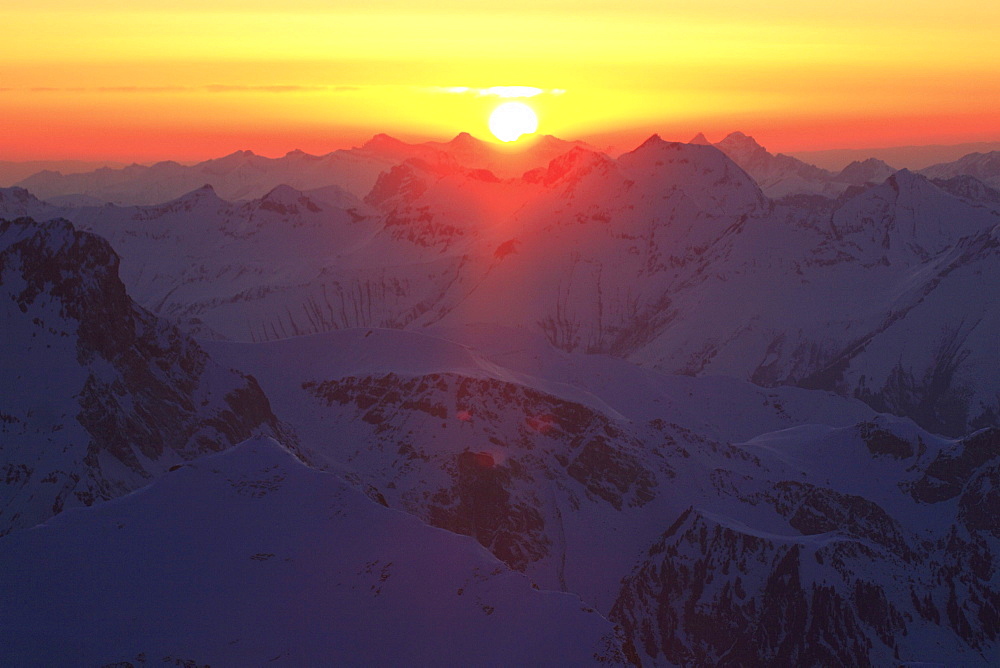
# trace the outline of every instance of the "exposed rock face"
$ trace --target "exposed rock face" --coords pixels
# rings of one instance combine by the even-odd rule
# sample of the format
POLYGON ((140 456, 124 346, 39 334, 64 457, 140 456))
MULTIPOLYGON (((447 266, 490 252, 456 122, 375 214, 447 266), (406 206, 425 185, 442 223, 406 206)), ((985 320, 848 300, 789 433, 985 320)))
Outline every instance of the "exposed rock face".
MULTIPOLYGON (((923 476, 911 487, 911 493, 916 500, 926 503, 937 503, 950 500, 962 494, 974 477, 986 475, 987 480, 991 477, 996 459, 1000 457, 1000 429, 989 428, 962 439, 952 451, 941 452, 927 467, 923 476)), ((984 494, 991 499, 993 494, 985 489, 981 481, 975 487, 979 488, 979 494, 972 493, 973 497, 984 494)))
MULTIPOLYGON (((995 517, 998 445, 995 430, 983 431, 925 458, 929 444, 920 435, 910 439, 879 425, 864 422, 856 429, 878 472, 899 471, 873 499, 793 480, 779 480, 740 498, 756 507, 770 506, 785 523, 763 529, 734 518, 748 516, 731 505, 728 515, 690 507, 646 551, 624 583, 609 616, 626 630, 628 654, 634 663, 685 665, 884 665, 909 661, 957 662, 970 665, 989 665, 995 660, 1000 616, 1000 591, 995 576, 999 558, 995 517)), ((861 481, 864 473, 850 472, 861 481)))
POLYGON ((548 491, 551 480, 565 480, 572 504, 591 503, 620 510, 649 503, 659 482, 656 470, 642 459, 642 446, 636 436, 592 409, 511 383, 446 374, 406 377, 391 373, 381 377, 346 378, 305 384, 305 390, 328 407, 343 407, 336 418, 341 429, 350 429, 350 422, 363 428, 365 446, 347 457, 347 461, 366 461, 367 483, 392 506, 404 508, 436 526, 474 537, 511 567, 520 570, 552 554, 560 511, 548 491))
POLYGON ((0 307, 4 314, 6 344, 19 353, 5 360, 2 455, 8 469, 18 473, 6 477, 0 532, 35 524, 67 507, 112 498, 136 488, 153 475, 178 462, 228 447, 258 432, 278 435, 281 429, 255 379, 219 367, 189 338, 130 301, 118 276, 118 258, 106 241, 92 234, 79 232, 64 220, 40 224, 26 218, 10 222, 0 220, 0 307))
POLYGON ((624 625, 630 636, 629 655, 635 664, 664 661, 677 665, 871 665, 882 653, 874 654, 859 609, 873 621, 890 623, 887 632, 900 631, 902 615, 886 604, 878 586, 857 579, 856 599, 870 598, 879 605, 868 607, 868 600, 852 600, 840 587, 812 578, 810 573, 821 560, 865 557, 859 546, 832 545, 825 552, 734 530, 690 509, 649 549, 648 560, 624 581, 622 593, 612 612, 612 619, 624 625))

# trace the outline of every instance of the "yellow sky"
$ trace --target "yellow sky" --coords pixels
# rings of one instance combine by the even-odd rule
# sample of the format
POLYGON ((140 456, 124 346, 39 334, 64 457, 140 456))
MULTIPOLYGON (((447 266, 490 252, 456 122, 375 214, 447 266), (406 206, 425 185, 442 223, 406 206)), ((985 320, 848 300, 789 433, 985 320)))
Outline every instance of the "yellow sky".
POLYGON ((547 91, 528 100, 540 115, 540 132, 628 144, 653 131, 677 140, 704 129, 713 141, 732 129, 746 130, 774 150, 1000 139, 1000 49, 996 49, 1000 4, 979 1, 835 2, 632 1, 625 9, 606 1, 516 0, 494 3, 454 0, 442 2, 290 0, 277 9, 275 1, 48 0, 0 1, 0 123, 0 160, 38 157, 199 158, 242 147, 275 155, 297 147, 318 153, 358 143, 378 131, 410 139, 446 139, 463 130, 487 138, 487 114, 501 100, 475 91, 499 85, 533 86, 547 91))

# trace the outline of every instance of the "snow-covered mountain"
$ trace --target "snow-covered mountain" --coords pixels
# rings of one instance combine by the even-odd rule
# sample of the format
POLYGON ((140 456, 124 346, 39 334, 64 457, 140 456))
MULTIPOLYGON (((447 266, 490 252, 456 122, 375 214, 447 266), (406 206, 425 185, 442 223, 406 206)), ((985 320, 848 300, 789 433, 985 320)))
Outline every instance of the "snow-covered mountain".
POLYGON ((542 170, 524 175, 525 187, 490 181, 454 170, 446 174, 408 163, 384 178, 368 198, 391 222, 397 238, 435 249, 437 257, 461 251, 467 271, 475 277, 471 292, 447 297, 415 324, 505 322, 541 329, 559 348, 618 354, 674 373, 730 375, 767 385, 802 384, 864 397, 881 409, 912 416, 930 429, 956 435, 994 421, 997 414, 996 357, 990 340, 998 334, 993 287, 985 277, 995 272, 997 212, 965 197, 958 197, 907 171, 898 172, 880 185, 854 191, 837 200, 798 197, 770 203, 744 172, 712 146, 667 143, 655 138, 619 160, 577 149, 542 170))
MULTIPOLYGON (((714 145, 721 150, 749 174, 769 197, 777 199, 791 195, 818 194, 835 198, 842 195, 849 187, 880 183, 897 170, 880 160, 872 158, 851 162, 839 172, 831 172, 785 154, 772 154, 750 137, 738 131, 730 134, 714 145)), ((704 135, 700 133, 690 143, 710 144, 704 135)))
POLYGON ((778 198, 791 194, 814 193, 836 196, 846 187, 832 173, 783 154, 771 154, 751 137, 737 131, 730 134, 714 145, 721 150, 748 173, 770 197, 778 198))
POLYGON ((911 661, 988 665, 996 660, 1000 594, 992 573, 1000 542, 988 518, 996 457, 996 428, 954 442, 931 435, 906 420, 874 415, 864 405, 823 392, 786 388, 771 390, 723 379, 664 376, 607 357, 561 352, 524 333, 480 329, 474 333, 482 350, 422 334, 385 330, 352 330, 260 344, 210 343, 212 356, 245 364, 275 401, 275 411, 295 426, 306 462, 338 473, 370 497, 453 532, 468 535, 543 588, 575 592, 624 631, 627 655, 637 665, 684 665, 768 663, 867 665, 911 661))
POLYGON ((882 182, 898 170, 883 161, 874 158, 870 158, 863 161, 854 161, 847 165, 834 177, 835 181, 857 186, 864 186, 868 184, 876 184, 882 182))
MULTIPOLYGON (((185 326, 189 331, 208 337, 223 335, 234 338, 271 338, 299 333, 294 315, 287 326, 272 314, 294 312, 307 328, 312 313, 326 323, 333 300, 354 298, 343 293, 359 283, 363 265, 340 270, 337 264, 374 235, 381 225, 372 220, 374 212, 344 191, 332 186, 306 195, 287 186, 278 186, 256 201, 231 203, 220 199, 211 186, 204 186, 178 199, 157 206, 141 207, 57 207, 44 204, 21 189, 0 190, 0 211, 7 216, 65 217, 78 226, 106 237, 122 258, 120 274, 131 296, 146 307, 185 326), (263 309, 263 316, 253 314, 263 309)), ((349 312, 343 301, 337 305, 337 314, 349 312)), ((337 321, 326 327, 347 326, 337 321)))
POLYGON ((900 436, 898 428, 866 423, 850 430, 782 433, 757 439, 741 446, 751 453, 795 461, 794 467, 817 472, 817 464, 826 465, 827 486, 810 476, 764 484, 766 491, 751 493, 753 506, 770 506, 787 523, 776 529, 746 522, 739 514, 720 514, 693 502, 651 546, 626 579, 610 616, 627 630, 626 652, 633 660, 676 665, 992 665, 996 662, 1000 596, 995 583, 997 532, 987 518, 994 506, 995 451, 1000 433, 993 428, 946 447, 928 443, 925 435, 900 436))
MULTIPOLYGON (((792 383, 862 397, 877 409, 910 416, 932 431, 956 435, 995 422, 999 376, 992 341, 999 325, 989 277, 997 260, 995 230, 1000 221, 992 189, 960 178, 934 184, 904 169, 876 186, 856 187, 839 198, 796 196, 770 201, 745 171, 713 145, 664 142, 656 136, 618 159, 578 147, 518 179, 500 179, 488 171, 467 168, 441 153, 434 159, 412 158, 382 174, 363 203, 340 191, 306 194, 282 187, 252 202, 227 203, 205 188, 160 207, 53 207, 49 211, 108 237, 123 258, 123 279, 141 304, 206 337, 261 341, 348 327, 416 328, 502 322, 542 331, 558 348, 615 354, 673 373, 726 375, 770 386, 792 383)), ((36 214, 46 206, 17 189, 3 192, 7 215, 36 214)), ((872 162, 857 168, 867 175, 881 166, 872 162)))
POLYGON ((970 153, 955 161, 947 163, 941 163, 922 169, 920 173, 932 179, 946 179, 963 175, 971 176, 994 188, 1000 187, 1000 151, 992 151, 985 153, 970 153))
POLYGON ((75 229, 66 220, 42 223, 21 219, 0 222, 0 339, 3 351, 0 380, 0 535, 38 523, 68 508, 117 497, 146 484, 152 476, 206 453, 225 449, 256 433, 283 434, 256 380, 216 365, 194 341, 130 301, 117 274, 118 258, 104 239, 75 229))
POLYGON ((933 179, 932 182, 939 188, 975 205, 985 206, 994 210, 1000 212, 1000 190, 991 187, 974 177, 966 175, 961 175, 946 179, 933 179))

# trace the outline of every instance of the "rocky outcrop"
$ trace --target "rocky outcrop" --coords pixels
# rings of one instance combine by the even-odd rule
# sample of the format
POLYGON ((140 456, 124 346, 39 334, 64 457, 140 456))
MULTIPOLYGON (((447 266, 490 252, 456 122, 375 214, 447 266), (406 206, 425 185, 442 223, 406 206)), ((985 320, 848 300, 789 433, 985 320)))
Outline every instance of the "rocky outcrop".
POLYGON ((5 335, 20 355, 7 361, 2 452, 11 471, 4 488, 0 532, 35 524, 71 505, 96 503, 130 491, 173 464, 229 447, 259 432, 279 436, 282 431, 255 379, 216 366, 194 341, 132 302, 118 276, 118 258, 106 241, 58 219, 41 225, 29 219, 0 222, 0 308, 4 309, 5 335))

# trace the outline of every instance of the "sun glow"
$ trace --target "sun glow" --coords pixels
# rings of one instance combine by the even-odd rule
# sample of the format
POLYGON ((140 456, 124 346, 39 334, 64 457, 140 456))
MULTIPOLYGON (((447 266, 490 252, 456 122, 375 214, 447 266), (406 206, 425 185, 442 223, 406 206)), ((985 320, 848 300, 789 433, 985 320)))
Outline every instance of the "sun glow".
POLYGON ((538 126, 537 114, 527 105, 520 102, 508 102, 498 106, 492 113, 489 119, 489 127, 492 133, 500 140, 504 142, 513 142, 525 134, 532 134, 537 130, 538 126))

